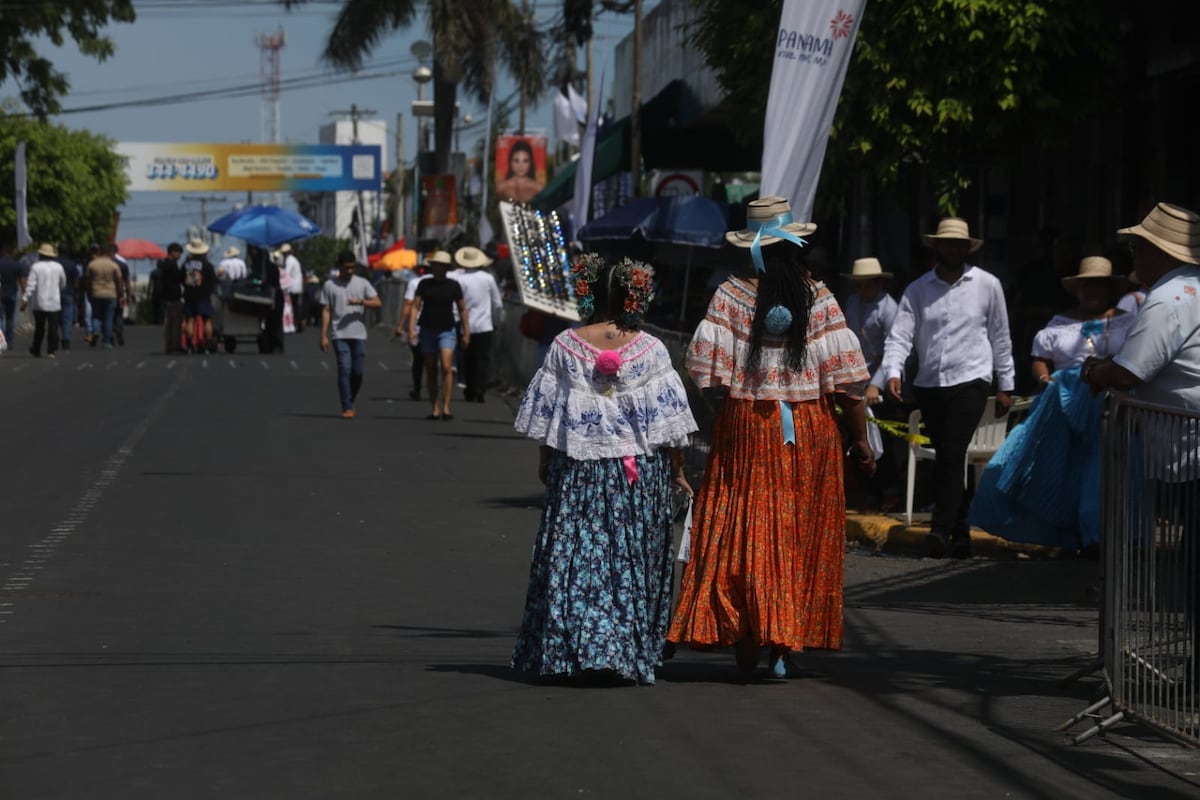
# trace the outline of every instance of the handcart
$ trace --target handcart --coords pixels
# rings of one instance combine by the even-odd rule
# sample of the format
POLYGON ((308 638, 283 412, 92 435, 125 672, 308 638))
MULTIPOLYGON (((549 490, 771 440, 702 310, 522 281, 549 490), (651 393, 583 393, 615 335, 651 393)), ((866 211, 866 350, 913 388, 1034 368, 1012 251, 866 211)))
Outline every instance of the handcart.
POLYGON ((269 352, 271 346, 265 331, 275 302, 273 287, 263 286, 259 281, 236 282, 227 293, 220 293, 221 303, 219 336, 227 353, 234 353, 240 342, 255 342, 259 353, 269 352))

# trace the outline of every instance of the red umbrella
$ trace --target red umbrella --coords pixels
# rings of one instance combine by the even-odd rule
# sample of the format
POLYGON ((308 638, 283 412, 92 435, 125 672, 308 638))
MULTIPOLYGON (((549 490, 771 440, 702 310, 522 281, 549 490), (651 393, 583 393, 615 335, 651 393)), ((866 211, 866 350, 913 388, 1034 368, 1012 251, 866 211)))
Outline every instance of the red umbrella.
POLYGON ((147 240, 136 238, 127 238, 117 242, 119 254, 128 259, 159 259, 166 258, 167 254, 163 249, 156 244, 147 240))

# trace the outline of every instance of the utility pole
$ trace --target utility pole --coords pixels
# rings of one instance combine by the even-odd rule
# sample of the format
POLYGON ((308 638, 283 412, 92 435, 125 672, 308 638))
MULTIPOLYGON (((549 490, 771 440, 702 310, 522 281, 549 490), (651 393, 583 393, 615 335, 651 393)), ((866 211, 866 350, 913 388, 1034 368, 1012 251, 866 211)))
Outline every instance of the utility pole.
POLYGON ((631 173, 632 193, 634 198, 641 197, 641 144, 640 111, 642 60, 642 37, 643 33, 642 20, 643 0, 635 0, 634 9, 634 38, 633 91, 630 133, 631 133, 631 173))
POLYGON ((202 233, 207 242, 211 242, 211 236, 207 229, 207 205, 209 202, 218 203, 223 203, 228 201, 225 197, 205 196, 183 196, 181 199, 188 202, 196 202, 200 203, 202 233))
POLYGON ((393 228, 394 240, 398 242, 403 234, 403 217, 405 172, 403 142, 403 113, 397 113, 396 117, 394 191, 395 206, 393 228))

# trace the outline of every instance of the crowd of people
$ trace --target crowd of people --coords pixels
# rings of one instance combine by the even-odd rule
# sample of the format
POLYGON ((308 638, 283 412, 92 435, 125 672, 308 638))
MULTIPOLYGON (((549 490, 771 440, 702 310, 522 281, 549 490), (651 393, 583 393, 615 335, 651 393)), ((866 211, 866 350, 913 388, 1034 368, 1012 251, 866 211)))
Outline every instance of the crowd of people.
POLYGON ((1043 390, 981 478, 977 498, 965 476, 966 447, 988 404, 1002 417, 1012 407, 1016 371, 1006 295, 999 281, 969 259, 983 246, 963 219, 945 218, 926 239, 934 265, 905 288, 898 302, 886 296, 888 273, 876 259, 860 259, 847 276, 854 288, 845 311, 800 254, 815 226, 794 221, 785 199, 764 198, 749 205, 747 228, 728 234, 730 243, 748 250, 754 271, 721 281, 687 349, 686 368, 695 386, 720 402, 703 483, 693 491, 682 469, 680 451, 696 427, 682 382, 661 342, 640 329, 653 292, 653 270, 645 264, 584 254, 572 266, 583 324, 556 333, 521 401, 514 427, 539 444, 538 475, 547 493, 532 556, 524 615, 512 658, 513 667, 547 677, 649 684, 675 644, 701 649, 732 648, 735 662, 747 675, 786 679, 797 672, 792 655, 805 649, 841 647, 846 463, 870 480, 882 451, 868 436, 868 407, 919 407, 935 452, 929 556, 970 556, 969 523, 1012 538, 1085 551, 1097 538, 1099 391, 1132 389, 1143 399, 1200 414, 1200 215, 1161 202, 1140 225, 1118 231, 1131 245, 1134 277, 1120 273, 1106 257, 1086 256, 1057 278, 1065 301, 1030 338, 1031 377, 1043 390), (694 498, 684 546, 672 553, 674 494, 694 498), (685 561, 678 597, 671 598, 672 560, 685 561))
POLYGON ((51 243, 43 243, 20 259, 13 258, 11 244, 3 243, 0 250, 0 353, 15 345, 17 311, 31 310, 34 320, 34 330, 29 352, 35 357, 46 356, 53 359, 59 350, 70 350, 75 327, 82 328, 87 345, 107 349, 125 345, 125 316, 133 301, 130 266, 119 254, 115 244, 92 244, 85 259, 77 260, 51 243))

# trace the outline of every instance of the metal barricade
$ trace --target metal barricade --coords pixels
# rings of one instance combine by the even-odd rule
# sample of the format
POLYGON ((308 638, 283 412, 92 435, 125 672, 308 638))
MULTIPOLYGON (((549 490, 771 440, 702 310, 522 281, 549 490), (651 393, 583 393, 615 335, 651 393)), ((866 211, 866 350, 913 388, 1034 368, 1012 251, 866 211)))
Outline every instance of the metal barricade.
POLYGON ((1108 695, 1059 728, 1066 729, 1088 717, 1095 724, 1072 740, 1077 744, 1123 720, 1138 722, 1170 738, 1200 746, 1200 562, 1200 414, 1144 402, 1122 395, 1110 395, 1106 407, 1101 447, 1101 531, 1104 556, 1104 596, 1100 619, 1100 642, 1108 695))

